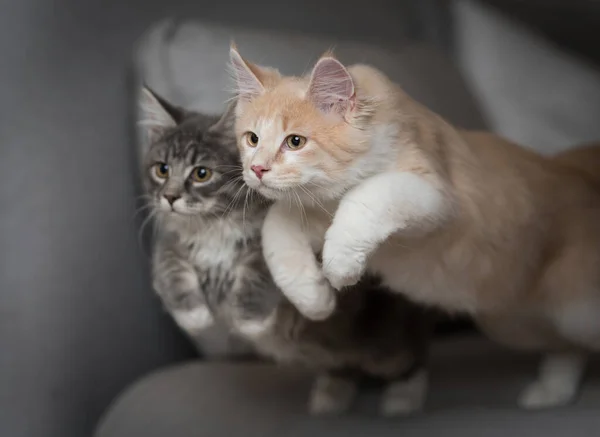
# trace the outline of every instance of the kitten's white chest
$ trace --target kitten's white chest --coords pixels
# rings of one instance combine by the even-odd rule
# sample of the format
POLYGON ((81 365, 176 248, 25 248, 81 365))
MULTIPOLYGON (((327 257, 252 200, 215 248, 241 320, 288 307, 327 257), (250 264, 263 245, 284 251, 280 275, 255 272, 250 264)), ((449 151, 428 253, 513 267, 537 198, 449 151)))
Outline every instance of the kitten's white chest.
POLYGON ((218 267, 222 269, 233 269, 240 244, 244 241, 247 236, 241 226, 227 222, 222 222, 207 228, 193 236, 193 241, 189 242, 192 247, 190 257, 191 262, 198 268, 203 269, 218 267))

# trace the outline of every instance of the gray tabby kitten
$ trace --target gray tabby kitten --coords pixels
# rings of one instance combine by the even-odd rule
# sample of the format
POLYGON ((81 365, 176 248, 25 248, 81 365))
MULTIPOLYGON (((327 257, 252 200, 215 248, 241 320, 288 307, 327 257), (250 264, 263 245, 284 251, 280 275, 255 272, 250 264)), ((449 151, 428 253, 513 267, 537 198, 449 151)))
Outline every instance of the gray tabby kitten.
POLYGON ((301 364, 317 371, 318 375, 309 402, 309 411, 314 414, 331 414, 346 411, 356 396, 358 383, 364 377, 375 378, 387 383, 381 406, 383 415, 405 415, 420 410, 426 398, 427 384, 426 361, 432 325, 429 315, 397 294, 388 293, 375 278, 369 277, 340 295, 337 311, 328 320, 316 322, 306 319, 287 301, 271 279, 261 252, 261 228, 269 203, 242 183, 241 167, 233 133, 233 107, 220 118, 191 113, 171 105, 148 89, 143 89, 141 102, 142 122, 150 144, 144 158, 145 184, 156 217, 158 232, 154 247, 153 274, 154 287, 168 310, 182 329, 194 337, 216 321, 226 324, 230 330, 252 343, 259 352, 279 362, 301 364))

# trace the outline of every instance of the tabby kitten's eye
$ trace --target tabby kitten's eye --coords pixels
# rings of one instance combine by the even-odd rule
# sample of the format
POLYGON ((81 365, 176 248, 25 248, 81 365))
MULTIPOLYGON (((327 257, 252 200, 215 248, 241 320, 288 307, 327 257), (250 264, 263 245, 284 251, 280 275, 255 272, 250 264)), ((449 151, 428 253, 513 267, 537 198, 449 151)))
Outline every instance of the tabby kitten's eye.
POLYGON ((208 181, 212 176, 212 171, 206 167, 200 166, 195 168, 194 169, 191 174, 191 178, 193 182, 199 182, 199 183, 208 181))
POLYGON ((154 165, 154 171, 156 176, 161 179, 166 179, 169 175, 169 166, 165 163, 158 163, 154 165))
POLYGON ((252 132, 249 132, 245 135, 248 146, 252 147, 256 147, 258 143, 259 139, 257 135, 256 134, 252 132))
POLYGON ((292 150, 296 150, 300 149, 305 145, 307 140, 305 137, 297 135, 290 135, 285 139, 285 143, 288 148, 292 150))

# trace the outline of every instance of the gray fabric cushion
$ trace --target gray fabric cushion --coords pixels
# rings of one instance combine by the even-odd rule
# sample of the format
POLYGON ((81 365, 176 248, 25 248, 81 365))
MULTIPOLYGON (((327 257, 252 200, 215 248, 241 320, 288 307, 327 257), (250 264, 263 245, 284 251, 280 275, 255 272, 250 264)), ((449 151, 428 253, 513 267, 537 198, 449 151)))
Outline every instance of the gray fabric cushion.
MULTIPOLYGON (((448 60, 436 51, 424 46, 404 45, 394 52, 355 42, 313 38, 299 35, 254 31, 193 22, 179 25, 171 21, 164 21, 150 30, 140 44, 137 58, 138 70, 146 82, 156 91, 173 102, 188 108, 210 113, 217 113, 223 109, 225 100, 230 97, 231 82, 227 70, 230 43, 233 39, 237 42, 242 54, 249 59, 267 65, 277 66, 285 74, 302 74, 328 47, 335 47, 335 53, 346 63, 367 62, 380 68, 414 97, 458 125, 467 128, 483 128, 484 122, 460 75, 448 60)), ((230 354, 244 353, 248 350, 238 342, 232 340, 225 329, 217 326, 205 332, 197 341, 205 357, 220 357, 230 354)))
POLYGON ((533 377, 536 361, 532 357, 505 351, 483 340, 475 338, 440 342, 434 350, 431 375, 432 383, 426 413, 407 419, 386 420, 375 417, 376 393, 368 393, 363 396, 352 415, 336 418, 322 419, 308 418, 305 407, 312 376, 302 371, 262 364, 191 363, 169 368, 151 375, 135 384, 116 401, 99 427, 95 437, 162 437, 166 436, 189 437, 316 436, 436 436, 533 436, 579 437, 595 435, 600 427, 600 382, 596 373, 590 377, 576 406, 538 413, 519 411, 515 405, 518 392, 533 377))
POLYGON ((526 27, 511 20, 494 9, 474 1, 455 2, 456 21, 455 25, 458 59, 477 96, 493 130, 519 143, 529 146, 542 153, 552 154, 581 142, 600 140, 600 70, 552 44, 526 27))

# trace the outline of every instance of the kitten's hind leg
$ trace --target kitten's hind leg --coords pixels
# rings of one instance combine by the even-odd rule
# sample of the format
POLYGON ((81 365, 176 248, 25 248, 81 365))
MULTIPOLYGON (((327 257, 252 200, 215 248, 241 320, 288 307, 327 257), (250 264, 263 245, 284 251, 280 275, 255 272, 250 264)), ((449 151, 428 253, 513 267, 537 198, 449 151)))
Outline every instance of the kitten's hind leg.
POLYGON ((170 265, 162 266, 165 271, 154 274, 153 286, 156 291, 180 328, 190 335, 195 336, 214 324, 214 320, 213 316, 207 305, 199 286, 198 279, 195 271, 184 262, 177 263, 174 262, 170 265))
POLYGON ((426 369, 421 368, 413 372, 407 377, 400 378, 389 382, 383 394, 382 401, 380 408, 380 414, 386 417, 407 416, 419 412, 423 409, 427 397, 428 387, 428 373, 426 369))
POLYGON ((262 272, 266 271, 266 266, 259 265, 249 269, 245 269, 245 273, 239 275, 239 279, 234 286, 232 291, 221 305, 223 313, 237 332, 248 339, 255 339, 271 331, 277 320, 278 308, 284 297, 270 279, 266 280, 262 272))
POLYGON ((196 335, 213 325, 214 319, 212 314, 206 304, 202 303, 198 303, 195 307, 189 309, 173 310, 172 315, 178 326, 190 335, 196 335))
POLYGON ((559 353, 549 354, 544 357, 539 369, 537 379, 527 387, 520 395, 518 402, 521 407, 527 409, 539 409, 563 406, 572 403, 576 398, 585 369, 587 358, 583 353, 570 352, 568 353, 559 353))
POLYGON ((358 380, 355 378, 330 372, 319 374, 313 385, 310 395, 308 407, 311 415, 319 416, 324 415, 336 415, 344 413, 350 409, 356 398, 358 393, 358 380))
POLYGON ((236 331, 247 339, 257 339, 266 333, 270 332, 275 324, 277 319, 277 310, 275 309, 270 314, 260 318, 249 318, 241 317, 234 321, 234 326, 236 331))

